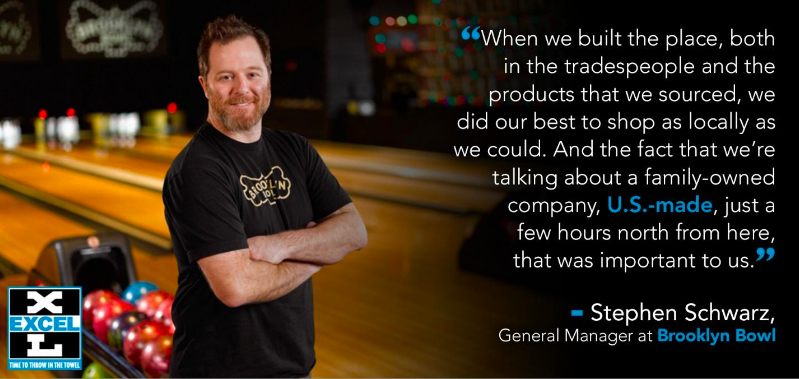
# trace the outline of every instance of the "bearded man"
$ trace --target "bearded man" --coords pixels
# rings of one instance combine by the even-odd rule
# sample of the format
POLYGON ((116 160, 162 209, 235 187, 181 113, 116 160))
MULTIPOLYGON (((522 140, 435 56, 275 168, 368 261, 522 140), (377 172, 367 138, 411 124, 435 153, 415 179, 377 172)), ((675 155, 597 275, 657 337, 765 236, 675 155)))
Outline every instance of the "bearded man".
POLYGON ((364 248, 367 242, 367 234, 361 217, 347 194, 306 139, 296 134, 262 127, 262 117, 269 107, 271 98, 271 61, 269 40, 264 32, 233 16, 214 20, 205 27, 198 49, 199 81, 210 105, 207 120, 174 161, 166 176, 163 189, 165 212, 179 269, 178 288, 171 313, 176 326, 170 377, 307 377, 315 364, 313 307, 311 277, 324 266, 338 262, 350 252, 364 248))

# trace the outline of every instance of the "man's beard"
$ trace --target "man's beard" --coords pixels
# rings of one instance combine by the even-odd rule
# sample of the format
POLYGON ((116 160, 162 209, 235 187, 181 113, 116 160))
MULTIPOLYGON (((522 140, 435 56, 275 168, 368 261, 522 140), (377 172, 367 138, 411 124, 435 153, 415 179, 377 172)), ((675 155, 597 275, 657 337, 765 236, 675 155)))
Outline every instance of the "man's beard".
POLYGON ((262 118, 269 106, 271 101, 271 83, 269 83, 263 97, 254 92, 249 96, 240 96, 231 98, 225 103, 212 89, 208 88, 210 110, 227 130, 234 132, 251 130, 262 118), (245 102, 250 102, 255 105, 255 109, 250 117, 245 116, 243 112, 249 112, 249 110, 230 109, 229 105, 232 105, 245 102))

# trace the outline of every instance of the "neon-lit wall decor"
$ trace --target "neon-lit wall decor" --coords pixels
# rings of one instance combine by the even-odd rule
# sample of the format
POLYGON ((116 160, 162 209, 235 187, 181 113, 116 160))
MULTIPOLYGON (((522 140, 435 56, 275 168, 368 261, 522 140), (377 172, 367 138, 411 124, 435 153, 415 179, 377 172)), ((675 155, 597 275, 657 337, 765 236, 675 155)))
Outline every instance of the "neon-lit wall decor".
POLYGON ((0 61, 27 61, 39 59, 40 51, 40 46, 38 22, 38 10, 36 1, 8 0, 4 1, 0 0, 0 61))
POLYGON ((61 23, 63 33, 61 51, 64 59, 99 58, 117 59, 121 58, 166 55, 165 20, 165 11, 163 3, 151 0, 127 1, 74 0, 62 2, 61 23))

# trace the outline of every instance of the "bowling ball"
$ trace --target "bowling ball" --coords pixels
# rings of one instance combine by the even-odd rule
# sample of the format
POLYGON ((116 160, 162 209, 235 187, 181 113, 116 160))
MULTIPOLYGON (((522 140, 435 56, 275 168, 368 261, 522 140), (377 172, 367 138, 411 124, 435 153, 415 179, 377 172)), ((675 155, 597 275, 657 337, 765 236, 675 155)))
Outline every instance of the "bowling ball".
POLYGON ((122 298, 126 301, 132 304, 136 304, 140 297, 149 292, 158 289, 156 285, 150 282, 144 281, 138 281, 128 286, 123 293, 122 298))
POLYGON ((170 363, 172 354, 173 340, 172 336, 163 335, 146 343, 141 354, 141 362, 142 368, 146 376, 152 378, 159 378, 168 376, 170 363))
POLYGON ((100 304, 104 304, 111 300, 120 298, 117 294, 112 291, 104 289, 100 289, 92 292, 86 295, 83 300, 82 311, 82 319, 84 327, 88 329, 92 329, 93 319, 93 310, 100 304))
POLYGON ((93 323, 92 327, 95 334, 103 343, 108 343, 108 331, 112 320, 119 315, 128 311, 134 310, 134 307, 130 304, 124 301, 116 299, 100 305, 95 308, 93 312, 93 323))
POLYGON ((91 362, 86 368, 83 373, 82 378, 115 378, 99 364, 96 362, 91 362))
POLYGON ((135 366, 140 367, 141 363, 141 353, 146 343, 162 335, 167 335, 168 331, 166 327, 158 321, 152 320, 147 320, 139 323, 130 328, 123 342, 123 354, 128 361, 135 366))
POLYGON ((149 317, 154 317, 160 304, 169 299, 174 297, 170 294, 161 290, 155 290, 147 293, 140 297, 136 304, 137 310, 145 314, 149 317))
POLYGON ((153 318, 158 321, 164 324, 169 330, 169 335, 174 335, 175 330, 175 326, 172 319, 171 311, 174 298, 169 298, 171 299, 166 300, 160 304, 153 318))
POLYGON ((144 314, 137 311, 130 311, 121 314, 114 318, 110 323, 107 338, 109 346, 114 350, 118 352, 122 351, 124 339, 129 329, 140 322, 147 320, 149 318, 144 314))

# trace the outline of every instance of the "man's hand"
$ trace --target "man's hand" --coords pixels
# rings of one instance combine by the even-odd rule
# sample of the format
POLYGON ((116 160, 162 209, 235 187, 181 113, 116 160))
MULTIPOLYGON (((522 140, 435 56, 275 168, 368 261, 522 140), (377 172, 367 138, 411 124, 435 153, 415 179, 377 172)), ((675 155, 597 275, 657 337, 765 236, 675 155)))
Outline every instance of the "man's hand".
MULTIPOLYGON (((288 250, 283 242, 283 238, 278 238, 273 235, 269 235, 265 236, 259 236, 248 238, 248 244, 250 252, 250 259, 255 260, 262 261, 274 264, 278 264, 284 261, 287 257, 288 250)), ((311 220, 306 226, 306 228, 311 228, 317 225, 317 223, 311 220)))
POLYGON ((213 292, 222 303, 229 307, 237 307, 245 304, 267 302, 277 299, 290 292, 307 280, 321 268, 321 266, 302 262, 286 262, 278 265, 250 260, 248 249, 243 249, 214 255, 203 258, 197 261, 213 292))
POLYGON ((278 245, 278 241, 274 238, 270 239, 271 236, 258 236, 249 238, 248 239, 248 245, 250 253, 250 260, 262 261, 274 264, 279 264, 285 259, 281 249, 278 245))
POLYGON ((368 239, 366 230, 363 221, 353 203, 349 203, 331 214, 321 219, 318 224, 312 221, 307 224, 305 229, 287 231, 267 236, 258 236, 248 239, 251 259, 268 262, 276 264, 285 261, 295 261, 312 263, 320 265, 327 265, 336 263, 349 253, 361 249, 366 246, 368 239))
MULTIPOLYGON (((281 238, 277 238, 272 235, 270 236, 259 236, 248 238, 247 243, 250 248, 250 259, 257 261, 261 261, 268 262, 272 264, 278 264, 286 259, 286 257, 288 250, 283 242, 281 238)), ((308 228, 313 228, 317 224, 311 220, 305 227, 308 228)))

